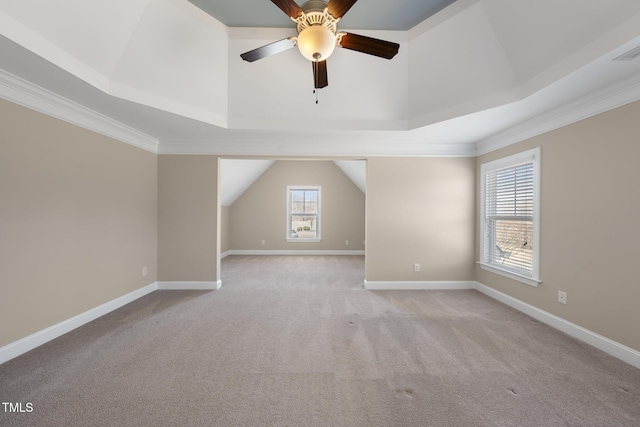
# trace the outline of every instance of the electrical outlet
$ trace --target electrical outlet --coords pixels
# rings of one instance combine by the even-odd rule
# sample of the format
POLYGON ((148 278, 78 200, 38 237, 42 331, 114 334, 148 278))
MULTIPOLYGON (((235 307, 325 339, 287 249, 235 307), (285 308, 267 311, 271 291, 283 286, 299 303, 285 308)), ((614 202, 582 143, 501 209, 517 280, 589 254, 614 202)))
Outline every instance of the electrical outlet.
POLYGON ((420 264, 416 263, 415 265, 414 263, 414 272, 420 272, 420 264))
POLYGON ((346 240, 345 242, 345 246, 346 244, 348 247, 349 243, 349 240, 346 240))
POLYGON ((266 245, 266 241, 264 240, 263 240, 261 241, 261 245, 264 245, 262 246, 266 245))
POLYGON ((147 276, 148 272, 148 268, 147 267, 143 267, 142 270, 142 276, 147 276))
POLYGON ((562 291, 558 291, 558 302, 562 304, 567 304, 567 293, 562 291))

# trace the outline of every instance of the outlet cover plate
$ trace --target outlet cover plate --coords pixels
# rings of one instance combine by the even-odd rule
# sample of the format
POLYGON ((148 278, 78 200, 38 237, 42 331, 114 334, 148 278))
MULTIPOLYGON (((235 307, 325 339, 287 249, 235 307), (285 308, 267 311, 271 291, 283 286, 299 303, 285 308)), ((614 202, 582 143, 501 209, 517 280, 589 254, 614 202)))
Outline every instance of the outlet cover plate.
POLYGON ((567 293, 562 291, 558 291, 558 302, 562 304, 567 304, 567 293))

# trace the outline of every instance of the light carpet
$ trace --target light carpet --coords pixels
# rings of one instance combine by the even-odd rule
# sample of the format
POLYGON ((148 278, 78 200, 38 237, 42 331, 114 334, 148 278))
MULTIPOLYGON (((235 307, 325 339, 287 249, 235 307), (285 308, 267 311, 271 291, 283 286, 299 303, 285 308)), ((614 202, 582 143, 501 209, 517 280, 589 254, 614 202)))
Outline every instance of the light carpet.
POLYGON ((33 412, 16 414, 0 412, 0 426, 493 426, 640 426, 640 370, 578 341, 476 291, 368 291, 363 288, 364 257, 231 256, 222 260, 222 289, 214 291, 157 291, 0 366, 0 399, 4 402, 32 403, 33 412))

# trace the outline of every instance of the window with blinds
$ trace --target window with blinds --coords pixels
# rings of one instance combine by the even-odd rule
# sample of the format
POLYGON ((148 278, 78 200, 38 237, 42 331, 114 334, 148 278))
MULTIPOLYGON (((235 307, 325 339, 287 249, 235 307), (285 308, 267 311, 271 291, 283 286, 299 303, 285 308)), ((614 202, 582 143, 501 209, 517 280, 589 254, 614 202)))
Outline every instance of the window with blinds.
POLYGON ((300 186, 294 187, 290 185, 287 189, 287 241, 320 241, 320 187, 300 186))
POLYGON ((517 279, 530 279, 526 283, 538 285, 538 249, 539 235, 538 231, 539 193, 539 148, 481 165, 482 181, 482 253, 481 264, 495 271, 507 273, 517 279))

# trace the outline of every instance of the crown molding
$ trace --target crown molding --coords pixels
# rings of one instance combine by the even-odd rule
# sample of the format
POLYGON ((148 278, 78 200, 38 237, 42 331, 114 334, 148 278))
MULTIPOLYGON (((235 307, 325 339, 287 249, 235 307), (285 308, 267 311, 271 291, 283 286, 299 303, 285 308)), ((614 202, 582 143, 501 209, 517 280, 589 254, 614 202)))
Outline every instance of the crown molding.
POLYGON ((599 90, 537 116, 524 122, 476 143, 477 150, 476 155, 480 156, 542 134, 625 105, 640 100, 640 76, 634 76, 603 88, 599 90))
POLYGON ((61 120, 117 140, 147 151, 157 154, 159 150, 159 141, 154 138, 135 129, 45 89, 0 69, 0 97, 9 101, 61 120))

